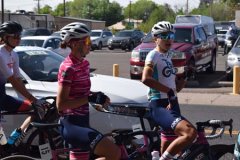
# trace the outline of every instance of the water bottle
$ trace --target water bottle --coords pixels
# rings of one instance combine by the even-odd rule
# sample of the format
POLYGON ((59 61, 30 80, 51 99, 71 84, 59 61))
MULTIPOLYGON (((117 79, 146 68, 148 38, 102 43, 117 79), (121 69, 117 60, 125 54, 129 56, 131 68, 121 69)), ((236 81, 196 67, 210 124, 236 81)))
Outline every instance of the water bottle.
POLYGON ((157 151, 153 151, 151 152, 152 158, 152 160, 159 160, 160 159, 159 154, 159 152, 157 151))
POLYGON ((7 144, 7 139, 3 130, 2 126, 0 124, 0 145, 4 145, 7 144))

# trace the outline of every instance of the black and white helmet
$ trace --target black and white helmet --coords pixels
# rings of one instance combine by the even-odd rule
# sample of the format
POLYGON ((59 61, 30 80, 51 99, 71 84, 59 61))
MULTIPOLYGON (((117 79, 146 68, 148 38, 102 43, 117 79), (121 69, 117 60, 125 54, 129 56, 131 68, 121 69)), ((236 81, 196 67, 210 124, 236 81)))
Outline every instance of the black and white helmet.
POLYGON ((68 42, 72 39, 81 38, 88 36, 89 36, 91 31, 90 30, 87 26, 87 25, 84 24, 79 22, 74 22, 72 23, 71 23, 65 26, 60 30, 61 32, 60 31, 61 38, 63 41, 68 42))
POLYGON ((8 22, 3 22, 5 23, 1 24, 0 29, 0 36, 3 36, 7 34, 21 34, 22 30, 23 30, 22 26, 18 23, 14 21, 6 21, 8 22))
POLYGON ((170 22, 166 21, 162 21, 160 22, 159 22, 152 27, 152 31, 151 32, 153 36, 155 36, 161 33, 168 32, 175 32, 173 26, 170 22))

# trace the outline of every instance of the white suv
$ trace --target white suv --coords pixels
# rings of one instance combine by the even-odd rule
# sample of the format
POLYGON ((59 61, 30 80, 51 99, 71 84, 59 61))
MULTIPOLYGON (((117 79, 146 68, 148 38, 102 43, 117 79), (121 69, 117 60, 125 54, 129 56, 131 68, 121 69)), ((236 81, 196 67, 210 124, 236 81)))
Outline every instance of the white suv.
POLYGON ((101 51, 102 47, 103 47, 107 46, 107 42, 109 38, 113 37, 113 35, 111 31, 105 30, 92 30, 91 33, 90 37, 91 37, 92 44, 91 48, 92 50, 96 49, 100 49, 101 51))

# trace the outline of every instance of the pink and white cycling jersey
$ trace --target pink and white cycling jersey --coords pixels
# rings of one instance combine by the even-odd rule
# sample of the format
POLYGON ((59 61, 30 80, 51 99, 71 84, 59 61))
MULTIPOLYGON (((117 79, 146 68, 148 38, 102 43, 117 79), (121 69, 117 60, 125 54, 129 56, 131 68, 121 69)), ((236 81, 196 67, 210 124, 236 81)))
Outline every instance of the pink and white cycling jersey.
POLYGON ((19 59, 17 54, 13 51, 10 52, 6 50, 6 49, 2 44, 0 47, 0 84, 5 84, 8 78, 12 76, 13 74, 16 77, 20 77, 19 64, 19 59))
MULTIPOLYGON (((85 59, 81 61, 75 57, 71 54, 69 56, 65 58, 65 59, 60 66, 58 76, 58 81, 59 85, 70 86, 70 91, 69 98, 72 99, 84 97, 89 95, 91 86, 89 62, 85 59)), ((62 113, 64 115, 80 115, 84 116, 89 114, 89 106, 90 105, 86 104, 76 108, 64 110, 62 113)))

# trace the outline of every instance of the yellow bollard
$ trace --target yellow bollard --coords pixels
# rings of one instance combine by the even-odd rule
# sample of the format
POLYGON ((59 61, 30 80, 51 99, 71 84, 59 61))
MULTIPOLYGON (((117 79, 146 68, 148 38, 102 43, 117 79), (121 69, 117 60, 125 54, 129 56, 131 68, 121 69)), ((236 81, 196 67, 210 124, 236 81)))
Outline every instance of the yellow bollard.
POLYGON ((233 95, 239 95, 240 89, 240 66, 234 66, 233 73, 233 95))
POLYGON ((119 65, 117 64, 113 64, 113 76, 118 77, 119 77, 119 65))

